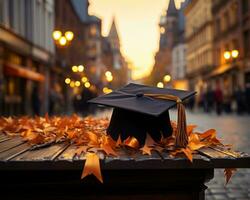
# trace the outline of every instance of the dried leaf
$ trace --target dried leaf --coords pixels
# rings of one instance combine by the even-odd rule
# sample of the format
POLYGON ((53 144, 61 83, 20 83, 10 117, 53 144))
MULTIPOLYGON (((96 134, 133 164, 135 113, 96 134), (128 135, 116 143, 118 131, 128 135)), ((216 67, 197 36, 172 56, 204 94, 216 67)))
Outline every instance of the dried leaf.
POLYGON ((138 140, 134 137, 128 137, 124 142, 125 145, 134 149, 138 149, 139 148, 139 144, 138 140))
POLYGON ((116 147, 120 147, 122 144, 121 136, 119 134, 118 140, 116 142, 116 147))
POLYGON ((147 134, 145 142, 145 145, 151 147, 155 145, 156 143, 149 134, 147 134))
POLYGON ((225 168, 224 171, 224 175, 226 180, 226 184, 224 185, 227 185, 233 175, 237 170, 236 168, 225 168))
POLYGON ((103 149, 106 154, 109 155, 118 156, 118 155, 112 148, 109 144, 103 144, 102 146, 101 144, 101 149, 103 149))
POLYGON ((184 148, 186 149, 182 148, 181 150, 192 163, 193 161, 192 151, 188 148, 184 148))
POLYGON ((141 150, 143 155, 151 155, 151 152, 152 148, 151 148, 145 144, 142 148, 139 149, 141 150))
POLYGON ((81 177, 81 179, 85 178, 87 176, 93 174, 102 184, 103 182, 102 176, 101 174, 99 158, 97 154, 95 153, 87 153, 86 155, 86 159, 83 171, 81 177))

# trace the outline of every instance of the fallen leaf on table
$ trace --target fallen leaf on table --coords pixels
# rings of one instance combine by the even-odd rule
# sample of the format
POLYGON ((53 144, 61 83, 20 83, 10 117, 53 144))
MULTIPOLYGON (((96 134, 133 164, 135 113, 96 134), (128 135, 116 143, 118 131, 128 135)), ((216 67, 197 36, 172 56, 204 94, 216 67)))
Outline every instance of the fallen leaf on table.
POLYGON ((119 134, 119 136, 116 142, 116 147, 120 147, 122 144, 121 136, 119 134))
POLYGON ((101 147, 102 150, 108 155, 118 156, 118 155, 112 148, 109 144, 102 144, 101 147))
POLYGON ((102 184, 103 182, 103 181, 100 168, 100 163, 98 155, 95 153, 87 153, 86 155, 86 159, 83 171, 81 177, 81 179, 85 178, 87 176, 93 174, 102 184))
POLYGON ((224 175, 226 180, 226 184, 224 185, 227 185, 233 175, 237 170, 236 168, 225 168, 224 171, 224 175))
POLYGON ((142 148, 139 149, 141 150, 143 155, 147 155, 145 154, 150 155, 151 155, 151 150, 153 149, 145 144, 142 148))
POLYGON ((186 149, 182 148, 181 150, 191 162, 193 162, 193 158, 192 151, 188 148, 184 148, 186 149))

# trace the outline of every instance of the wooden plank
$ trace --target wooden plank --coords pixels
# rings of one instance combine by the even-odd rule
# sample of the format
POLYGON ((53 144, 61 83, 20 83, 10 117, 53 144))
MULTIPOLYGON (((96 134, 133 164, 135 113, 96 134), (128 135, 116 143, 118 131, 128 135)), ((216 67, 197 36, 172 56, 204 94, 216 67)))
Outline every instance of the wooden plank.
POLYGON ((11 139, 12 138, 8 136, 2 133, 2 135, 0 132, 0 143, 11 139))
POLYGON ((27 143, 22 143, 24 144, 21 144, 10 149, 1 153, 0 154, 0 162, 3 161, 7 161, 21 154, 29 149, 30 149, 31 146, 27 143))
POLYGON ((8 150, 9 149, 10 149, 23 143, 25 142, 21 139, 23 138, 17 137, 15 137, 10 140, 5 141, 0 143, 0 153, 8 150))
POLYGON ((231 156, 224 153, 220 151, 218 151, 214 149, 207 147, 205 147, 198 150, 199 153, 208 157, 212 159, 223 159, 221 158, 228 159, 233 159, 235 158, 231 156))
POLYGON ((65 149, 63 153, 60 154, 56 160, 61 161, 68 161, 73 162, 77 148, 77 146, 73 145, 70 146, 66 149, 65 149))
POLYGON ((50 146, 46 148, 36 149, 38 150, 33 150, 25 152, 22 154, 10 160, 15 161, 49 161, 53 161, 60 153, 66 149, 69 145, 64 143, 60 143, 62 144, 57 144, 50 146))

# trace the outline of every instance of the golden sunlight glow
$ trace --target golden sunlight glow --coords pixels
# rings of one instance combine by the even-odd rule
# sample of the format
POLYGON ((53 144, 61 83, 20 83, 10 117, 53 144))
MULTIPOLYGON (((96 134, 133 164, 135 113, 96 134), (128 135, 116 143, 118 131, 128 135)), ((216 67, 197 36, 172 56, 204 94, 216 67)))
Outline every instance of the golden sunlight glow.
MULTIPOLYGON (((135 79, 142 78, 150 74, 151 71, 154 64, 154 56, 158 49, 160 33, 159 28, 159 23, 160 17, 166 10, 168 6, 169 0, 98 0, 90 0, 89 13, 99 16, 102 20, 102 35, 107 36, 109 32, 113 17, 115 17, 117 29, 119 36, 121 45, 121 49, 122 53, 127 59, 131 61, 134 67, 132 70, 132 78, 135 79)), ((176 5, 178 9, 180 6, 180 2, 183 2, 183 0, 176 0, 176 5)))
POLYGON ((76 87, 79 87, 81 85, 80 81, 76 81, 75 84, 76 87))
POLYGON ((158 82, 157 85, 158 88, 164 88, 164 86, 163 82, 158 82))
POLYGON ((226 60, 230 59, 231 56, 230 51, 225 51, 224 53, 224 57, 226 60))
POLYGON ((87 82, 83 85, 87 88, 88 88, 92 85, 88 82, 87 82))
POLYGON ((61 38, 60 36, 59 43, 61 46, 65 46, 67 42, 66 38, 63 36, 61 38))
POLYGON ((73 40, 74 36, 73 32, 71 31, 67 31, 66 33, 65 31, 65 36, 68 41, 69 41, 73 40))
POLYGON ((166 83, 170 81, 171 81, 171 76, 169 75, 165 75, 164 78, 164 82, 166 82, 166 83))
POLYGON ((71 80, 70 78, 66 78, 65 81, 66 84, 70 84, 71 80))
POLYGON ((62 32, 58 30, 54 30, 56 31, 53 31, 52 35, 54 40, 59 40, 62 35, 62 32))
POLYGON ((88 80, 88 78, 86 77, 82 77, 81 80, 83 83, 87 82, 88 80))
POLYGON ((83 65, 79 65, 78 68, 78 72, 83 72, 84 70, 84 66, 83 65))
POLYGON ((76 66, 72 66, 72 71, 74 72, 78 72, 78 67, 76 66))
POLYGON ((239 51, 235 49, 236 50, 232 50, 231 53, 231 54, 233 58, 237 58, 239 54, 239 51))

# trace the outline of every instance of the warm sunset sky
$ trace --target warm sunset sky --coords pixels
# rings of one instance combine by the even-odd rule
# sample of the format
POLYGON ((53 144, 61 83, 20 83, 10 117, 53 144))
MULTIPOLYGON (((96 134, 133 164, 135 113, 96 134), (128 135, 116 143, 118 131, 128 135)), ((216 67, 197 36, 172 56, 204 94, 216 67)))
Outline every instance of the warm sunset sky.
MULTIPOLYGON (((154 55, 158 48, 159 36, 159 29, 158 25, 161 14, 163 14, 166 9, 168 5, 168 0, 90 0, 90 5, 89 9, 90 13, 102 18, 103 32, 104 37, 108 34, 111 24, 113 16, 115 17, 119 36, 120 36, 122 52, 126 59, 133 63, 133 71, 132 75, 134 79, 140 78, 149 74, 151 70, 154 63, 154 55)), ((179 7, 179 2, 183 0, 176 0, 176 6, 179 7)))

